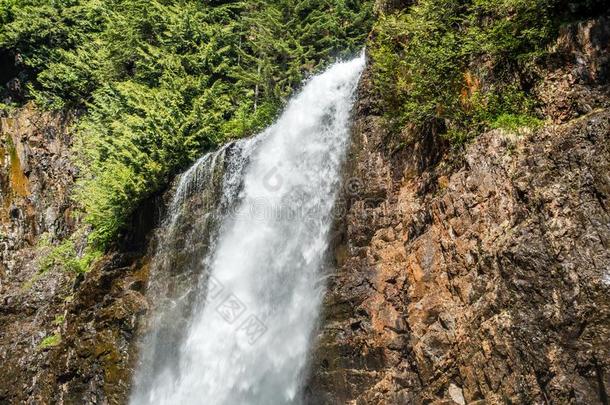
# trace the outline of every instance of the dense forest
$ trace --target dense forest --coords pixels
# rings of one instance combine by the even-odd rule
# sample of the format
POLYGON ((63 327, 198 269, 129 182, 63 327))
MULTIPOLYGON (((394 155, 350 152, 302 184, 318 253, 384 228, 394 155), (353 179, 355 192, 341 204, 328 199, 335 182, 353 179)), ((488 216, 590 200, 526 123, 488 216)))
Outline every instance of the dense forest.
POLYGON ((536 100, 528 92, 536 80, 535 62, 550 55, 548 46, 561 24, 603 8, 603 1, 525 0, 423 0, 406 10, 393 3, 358 0, 207 1, 135 0, 1 0, 0 5, 0 57, 2 61, 3 110, 32 100, 41 108, 77 112, 74 147, 81 175, 74 195, 93 230, 89 237, 94 250, 106 249, 139 203, 168 184, 169 180, 203 152, 230 139, 246 136, 261 130, 275 118, 289 96, 303 80, 336 59, 352 55, 368 43, 368 51, 374 62, 375 86, 385 101, 383 107, 389 126, 437 127, 458 146, 485 127, 537 127, 536 100))
POLYGON ((0 45, 5 59, 14 58, 21 69, 15 100, 34 99, 41 107, 55 109, 70 108, 86 111, 77 124, 77 147, 82 176, 76 197, 85 209, 87 221, 95 228, 91 241, 98 246, 107 246, 129 215, 143 199, 166 185, 171 176, 182 170, 205 150, 231 139, 254 133, 270 123, 289 95, 302 80, 335 58, 353 54, 361 47, 371 24, 371 5, 363 1, 336 2, 325 0, 299 1, 236 1, 232 2, 192 1, 108 1, 88 0, 32 1, 11 0, 0 3, 2 26, 0 45))

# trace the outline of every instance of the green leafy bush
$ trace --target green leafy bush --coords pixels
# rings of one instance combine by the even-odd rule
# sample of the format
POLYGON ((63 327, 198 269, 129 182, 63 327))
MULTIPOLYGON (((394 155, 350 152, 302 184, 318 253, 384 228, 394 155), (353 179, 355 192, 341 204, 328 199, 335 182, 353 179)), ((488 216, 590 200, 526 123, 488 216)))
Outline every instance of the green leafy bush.
POLYGON ((494 121, 490 124, 492 128, 498 128, 507 130, 513 132, 517 132, 523 129, 531 130, 536 129, 542 125, 542 121, 534 116, 517 114, 510 114, 506 113, 500 115, 496 117, 494 121))
MULTIPOLYGON (((22 65, 31 77, 45 71, 52 64, 63 59, 66 50, 74 50, 79 44, 84 43, 91 39, 93 34, 99 31, 103 15, 103 9, 101 1, 63 0, 1 0, 0 5, 0 17, 2 24, 0 31, 0 49, 8 51, 19 56, 22 65)), ((29 85, 33 88, 39 87, 37 81, 30 81, 29 85)))
POLYGON ((6 24, 13 20, 14 11, 13 9, 17 1, 15 0, 0 0, 0 24, 6 24))
POLYGON ((403 11, 381 16, 375 25, 370 43, 371 54, 374 61, 374 79, 384 104, 389 123, 402 127, 408 122, 421 127, 431 124, 444 128, 448 138, 457 143, 463 142, 493 123, 506 123, 507 117, 533 117, 536 104, 532 96, 522 88, 518 75, 526 65, 545 54, 547 45, 552 38, 559 21, 557 9, 558 1, 552 0, 420 0, 413 6, 403 11))
POLYGON ((61 343, 61 334, 59 333, 55 333, 46 337, 39 343, 38 348, 42 350, 57 346, 61 343))
POLYGON ((88 247, 83 254, 79 255, 76 249, 74 242, 70 239, 66 239, 58 245, 53 247, 46 247, 50 251, 39 260, 40 275, 52 269, 59 269, 64 271, 68 271, 76 273, 82 273, 88 271, 91 263, 100 257, 100 252, 88 247))
POLYGON ((57 315, 54 319, 52 323, 52 324, 56 326, 60 326, 64 323, 65 319, 65 315, 57 315))

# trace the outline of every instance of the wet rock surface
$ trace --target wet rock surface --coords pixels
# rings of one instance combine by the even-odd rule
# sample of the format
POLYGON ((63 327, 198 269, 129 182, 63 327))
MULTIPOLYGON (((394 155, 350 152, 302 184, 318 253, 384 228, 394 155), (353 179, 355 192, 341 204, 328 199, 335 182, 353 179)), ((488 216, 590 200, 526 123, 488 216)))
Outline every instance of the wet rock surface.
POLYGON ((354 142, 345 180, 358 186, 346 191, 347 211, 336 232, 335 261, 338 269, 330 278, 322 324, 312 359, 312 373, 306 389, 308 403, 317 404, 472 404, 607 404, 610 384, 610 162, 610 116, 607 71, 607 25, 598 19, 567 28, 558 44, 564 47, 562 66, 542 72, 549 77, 538 89, 548 120, 543 129, 515 134, 497 130, 479 136, 462 151, 451 151, 431 128, 420 140, 401 150, 392 150, 371 94, 372 83, 367 75, 362 79, 354 129, 354 142))

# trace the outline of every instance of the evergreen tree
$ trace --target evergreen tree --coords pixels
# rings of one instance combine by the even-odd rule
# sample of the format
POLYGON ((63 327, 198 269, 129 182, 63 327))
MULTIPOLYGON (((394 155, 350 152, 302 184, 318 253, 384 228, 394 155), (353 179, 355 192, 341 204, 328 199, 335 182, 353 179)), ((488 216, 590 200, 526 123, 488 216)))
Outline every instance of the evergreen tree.
POLYGON ((117 235, 129 216, 142 200, 166 185, 172 175, 183 169, 204 151, 230 139, 252 134, 270 123, 289 96, 307 76, 323 68, 335 58, 355 53, 363 44, 370 27, 371 5, 369 1, 311 0, 198 1, 194 0, 1 0, 0 17, 4 23, 0 31, 0 51, 22 54, 30 74, 28 96, 44 108, 77 108, 85 111, 77 125, 77 149, 81 172, 76 198, 83 204, 87 220, 95 227, 91 238, 102 248, 117 235))

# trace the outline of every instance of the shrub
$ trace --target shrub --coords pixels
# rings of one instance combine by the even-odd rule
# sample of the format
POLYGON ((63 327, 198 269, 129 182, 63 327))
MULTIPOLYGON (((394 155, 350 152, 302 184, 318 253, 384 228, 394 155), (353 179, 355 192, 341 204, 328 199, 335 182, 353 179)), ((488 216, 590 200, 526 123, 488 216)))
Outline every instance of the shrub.
POLYGON ((43 256, 39 262, 40 274, 45 273, 53 269, 59 269, 64 271, 68 271, 76 273, 82 273, 88 270, 93 261, 99 258, 100 252, 96 251, 91 248, 86 248, 84 253, 80 255, 77 253, 74 242, 70 239, 66 239, 57 246, 50 248, 49 253, 43 256))
POLYGON ((42 350, 57 346, 61 343, 61 334, 57 333, 55 333, 46 337, 39 343, 38 348, 42 350))
POLYGON ((513 114, 501 114, 490 124, 492 128, 498 128, 507 130, 513 132, 518 132, 523 129, 531 130, 536 129, 541 126, 542 122, 541 120, 535 117, 527 115, 513 114))
POLYGON ((53 321, 53 325, 57 326, 61 326, 64 322, 65 320, 65 316, 63 315, 57 315, 53 321))
POLYGON ((521 85, 519 74, 525 66, 543 55, 558 25, 557 0, 471 0, 467 1, 449 0, 420 0, 413 6, 403 11, 381 16, 375 25, 370 43, 371 55, 374 61, 373 79, 384 102, 386 118, 389 124, 402 127, 408 122, 423 127, 432 123, 445 129, 446 136, 456 144, 462 143, 495 122, 506 123, 507 117, 524 121, 524 117, 532 117, 535 113, 536 101, 521 85))

